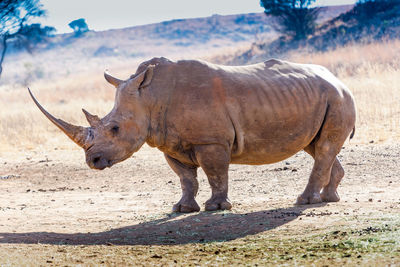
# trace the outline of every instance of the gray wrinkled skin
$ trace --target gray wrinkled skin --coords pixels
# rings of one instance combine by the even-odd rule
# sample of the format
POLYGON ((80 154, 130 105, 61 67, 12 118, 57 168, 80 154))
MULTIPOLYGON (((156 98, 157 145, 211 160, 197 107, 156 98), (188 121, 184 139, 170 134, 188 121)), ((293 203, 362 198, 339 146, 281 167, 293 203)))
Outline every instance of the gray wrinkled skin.
POLYGON ((135 74, 124 82, 105 73, 106 80, 117 87, 115 106, 107 116, 101 119, 84 111, 92 127, 85 129, 87 136, 84 146, 88 165, 92 168, 103 169, 129 157, 145 143, 162 151, 170 167, 181 178, 182 198, 172 209, 177 212, 193 212, 201 209, 194 199, 198 191, 197 168, 201 167, 207 175, 211 187, 212 195, 205 205, 205 210, 231 209, 231 204, 228 198, 228 164, 267 164, 281 161, 303 150, 310 154, 315 161, 307 186, 297 200, 297 204, 339 201, 337 188, 345 173, 337 157, 343 144, 355 127, 356 114, 354 100, 350 90, 322 66, 298 64, 277 60, 246 66, 220 66, 202 61, 188 60, 173 62, 163 58, 154 58, 141 64, 135 74))

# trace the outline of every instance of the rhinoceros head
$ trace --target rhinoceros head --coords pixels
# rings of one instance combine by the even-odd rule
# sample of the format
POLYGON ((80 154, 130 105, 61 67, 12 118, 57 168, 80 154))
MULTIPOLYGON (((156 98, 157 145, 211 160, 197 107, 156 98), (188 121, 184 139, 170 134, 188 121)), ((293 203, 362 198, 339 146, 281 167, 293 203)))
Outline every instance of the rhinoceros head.
POLYGON ((85 115, 90 127, 75 126, 53 116, 44 109, 38 102, 29 90, 30 95, 35 103, 48 119, 52 122, 77 144, 84 149, 86 156, 86 162, 89 167, 100 170, 127 159, 143 145, 147 137, 149 125, 149 117, 148 112, 140 100, 140 90, 150 84, 152 78, 154 65, 151 65, 142 72, 125 81, 117 79, 106 72, 104 74, 106 80, 117 88, 114 106, 110 113, 103 118, 91 114, 83 108, 82 110, 85 115))

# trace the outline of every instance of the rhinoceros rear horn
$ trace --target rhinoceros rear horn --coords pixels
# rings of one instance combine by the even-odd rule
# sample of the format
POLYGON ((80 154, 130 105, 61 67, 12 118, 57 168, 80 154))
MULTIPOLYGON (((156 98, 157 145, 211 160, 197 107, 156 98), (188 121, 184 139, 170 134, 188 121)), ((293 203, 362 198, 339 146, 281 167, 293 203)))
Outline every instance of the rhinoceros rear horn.
POLYGON ((82 109, 83 112, 86 118, 89 123, 90 126, 93 127, 97 126, 100 121, 100 119, 97 115, 93 115, 89 113, 89 112, 84 109, 82 109))
POLYGON ((124 81, 122 80, 121 80, 110 75, 107 71, 107 69, 104 73, 104 76, 105 78, 108 82, 116 87, 117 87, 124 81))
POLYGON ((80 126, 76 126, 68 123, 60 119, 58 119, 53 116, 44 109, 39 103, 33 95, 29 88, 28 89, 29 93, 34 102, 43 114, 53 123, 60 129, 71 139, 77 144, 81 147, 85 148, 85 142, 87 134, 88 129, 80 126))

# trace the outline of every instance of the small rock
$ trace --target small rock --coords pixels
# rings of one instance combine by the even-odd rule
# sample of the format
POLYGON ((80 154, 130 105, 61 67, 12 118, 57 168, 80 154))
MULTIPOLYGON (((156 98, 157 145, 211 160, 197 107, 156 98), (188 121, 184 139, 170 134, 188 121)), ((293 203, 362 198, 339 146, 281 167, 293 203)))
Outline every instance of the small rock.
POLYGON ((21 178, 19 177, 21 176, 12 174, 10 175, 0 176, 0 179, 4 180, 8 179, 17 178, 21 178))
POLYGON ((367 201, 372 202, 373 202, 373 199, 371 198, 367 201))
POLYGON ((156 258, 160 259, 163 257, 161 256, 156 254, 150 257, 152 258, 156 258))

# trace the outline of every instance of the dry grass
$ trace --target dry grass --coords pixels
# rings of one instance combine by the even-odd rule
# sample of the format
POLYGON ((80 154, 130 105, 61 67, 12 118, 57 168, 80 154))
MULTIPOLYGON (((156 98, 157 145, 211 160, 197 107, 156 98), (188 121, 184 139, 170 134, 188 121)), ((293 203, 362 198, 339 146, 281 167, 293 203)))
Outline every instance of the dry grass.
MULTIPOLYGON (((398 86, 400 82, 400 41, 390 41, 392 42, 377 43, 362 45, 355 44, 329 52, 309 54, 301 53, 293 54, 289 57, 292 61, 324 65, 336 74, 352 91, 356 99, 358 114, 356 137, 353 142, 359 143, 392 141, 400 138, 400 90, 398 86)), ((23 86, 2 86, 0 90, 0 151, 31 149, 40 146, 51 148, 63 148, 74 149, 75 145, 71 142, 43 117, 29 98, 27 91, 23 86)), ((104 81, 101 72, 94 73, 88 72, 68 76, 54 81, 40 80, 30 86, 43 105, 56 116, 60 117, 73 123, 86 124, 80 108, 84 107, 95 114, 104 115, 113 107, 114 89, 104 81)), ((121 77, 127 77, 137 67, 130 65, 126 67, 120 66, 113 68, 113 73, 117 73, 121 77)), ((210 55, 204 58, 210 59, 210 55)))

